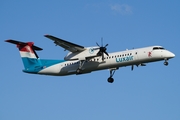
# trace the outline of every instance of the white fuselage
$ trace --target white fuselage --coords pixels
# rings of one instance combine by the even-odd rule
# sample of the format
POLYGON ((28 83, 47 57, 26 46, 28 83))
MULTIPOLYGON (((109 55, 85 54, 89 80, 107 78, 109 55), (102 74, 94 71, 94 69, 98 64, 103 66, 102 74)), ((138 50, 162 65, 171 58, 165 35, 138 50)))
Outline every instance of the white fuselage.
MULTIPOLYGON (((104 55, 106 56, 105 57, 104 61, 102 61, 101 56, 95 57, 85 62, 82 68, 84 74, 85 73, 89 73, 93 71, 101 70, 106 69, 117 69, 120 67, 136 65, 141 65, 142 63, 146 63, 158 61, 163 60, 167 60, 174 57, 175 55, 171 52, 167 50, 166 50, 160 46, 151 46, 153 47, 148 47, 136 49, 129 50, 111 53, 109 53, 109 56, 104 55)), ((42 74, 51 75, 62 76, 67 75, 76 74, 76 71, 79 66, 79 60, 74 60, 72 61, 67 61, 53 65, 44 69, 38 72, 40 73, 37 74, 42 74)))

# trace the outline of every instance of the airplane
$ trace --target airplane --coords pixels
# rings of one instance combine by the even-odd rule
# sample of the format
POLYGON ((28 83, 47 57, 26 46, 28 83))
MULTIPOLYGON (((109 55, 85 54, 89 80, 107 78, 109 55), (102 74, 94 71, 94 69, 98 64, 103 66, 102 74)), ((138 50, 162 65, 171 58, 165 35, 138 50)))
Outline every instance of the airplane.
POLYGON ((43 49, 34 45, 34 42, 22 42, 15 40, 10 39, 5 41, 16 45, 20 52, 20 55, 22 59, 23 65, 24 63, 24 68, 23 72, 27 73, 36 74, 46 75, 59 76, 63 76, 75 74, 78 75, 100 70, 109 69, 110 71, 110 75, 107 80, 110 84, 114 82, 113 74, 114 76, 115 71, 119 69, 121 67, 131 66, 131 70, 133 70, 135 65, 136 66, 146 66, 147 63, 160 61, 164 61, 164 65, 167 66, 168 64, 168 60, 175 57, 175 54, 167 50, 161 46, 152 46, 134 49, 110 53, 107 53, 107 48, 108 44, 107 43, 104 47, 103 45, 103 41, 101 39, 101 46, 97 43, 96 42, 97 46, 91 47, 86 47, 64 40, 51 35, 43 35, 47 38, 51 40, 57 45, 69 51, 69 53, 65 56, 63 60, 56 60, 40 59, 36 52, 37 51, 43 50, 43 49))

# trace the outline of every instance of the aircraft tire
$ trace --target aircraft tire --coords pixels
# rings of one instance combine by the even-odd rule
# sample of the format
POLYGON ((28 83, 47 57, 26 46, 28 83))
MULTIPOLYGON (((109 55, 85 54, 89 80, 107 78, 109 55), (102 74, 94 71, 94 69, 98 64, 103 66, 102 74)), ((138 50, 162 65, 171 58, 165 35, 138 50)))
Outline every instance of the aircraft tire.
POLYGON ((113 83, 114 81, 115 80, 111 77, 110 76, 107 80, 109 83, 113 83))
POLYGON ((164 65, 167 66, 168 66, 168 62, 164 62, 164 65))
POLYGON ((78 68, 76 71, 77 74, 81 74, 82 72, 82 70, 78 68))

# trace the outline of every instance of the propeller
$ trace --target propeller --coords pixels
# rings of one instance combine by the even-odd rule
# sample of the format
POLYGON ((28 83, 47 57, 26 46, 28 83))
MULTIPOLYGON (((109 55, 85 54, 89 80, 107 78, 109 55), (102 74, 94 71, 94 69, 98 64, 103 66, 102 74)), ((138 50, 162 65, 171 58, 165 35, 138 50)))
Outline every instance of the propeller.
POLYGON ((101 47, 96 41, 97 46, 99 46, 98 50, 99 48, 99 52, 97 54, 98 56, 102 56, 102 60, 104 61, 104 53, 108 56, 110 55, 106 52, 107 48, 105 48, 109 45, 107 43, 104 47, 103 44, 103 38, 101 38, 101 47))

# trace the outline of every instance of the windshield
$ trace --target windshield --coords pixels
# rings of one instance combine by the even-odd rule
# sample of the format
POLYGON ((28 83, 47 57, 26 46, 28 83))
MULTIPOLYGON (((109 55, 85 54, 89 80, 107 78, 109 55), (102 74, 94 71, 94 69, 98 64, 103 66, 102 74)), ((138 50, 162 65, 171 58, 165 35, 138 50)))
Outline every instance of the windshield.
POLYGON ((161 50, 159 49, 164 50, 164 48, 162 47, 154 47, 153 50, 161 50))

